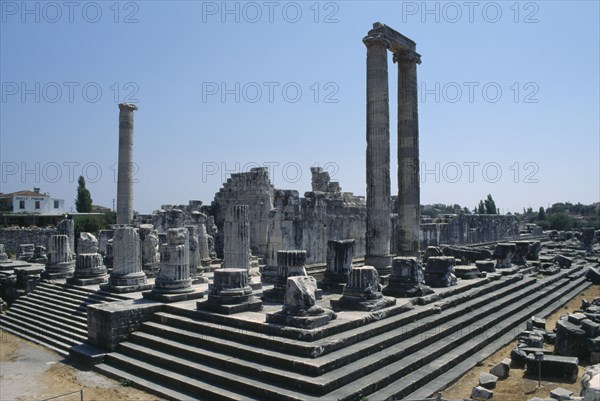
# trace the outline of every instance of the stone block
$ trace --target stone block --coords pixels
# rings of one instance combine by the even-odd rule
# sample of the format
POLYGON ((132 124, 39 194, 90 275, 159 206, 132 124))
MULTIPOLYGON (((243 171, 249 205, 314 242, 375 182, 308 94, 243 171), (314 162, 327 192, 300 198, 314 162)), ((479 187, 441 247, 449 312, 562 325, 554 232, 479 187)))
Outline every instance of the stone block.
MULTIPOLYGON (((571 381, 576 380, 578 372, 578 358, 574 357, 569 357, 550 355, 544 355, 544 358, 541 362, 541 374, 542 378, 553 379, 565 379, 571 381)), ((534 356, 529 356, 526 365, 527 372, 534 377, 538 377, 539 371, 540 361, 535 360, 534 356)))
POLYGON ((555 400, 563 401, 564 400, 571 400, 571 395, 575 394, 574 393, 573 391, 565 389, 561 387, 560 387, 553 389, 550 393, 550 397, 555 400))
POLYGON ((110 303, 88 305, 87 310, 88 332, 88 339, 89 343, 97 347, 110 351, 114 351, 119 343, 127 340, 130 333, 138 329, 143 322, 150 320, 153 314, 157 312, 163 311, 164 304, 151 301, 137 299, 110 303))
POLYGON ((493 391, 492 391, 481 386, 477 386, 472 389, 471 396, 472 400, 475 401, 488 400, 493 398, 493 391))
POLYGON ((505 379, 509 377, 511 359, 506 358, 502 361, 490 369, 490 373, 496 376, 500 379, 505 379))
POLYGON ((489 373, 481 372, 479 378, 479 386, 480 386, 487 389, 494 389, 496 386, 496 382, 497 384, 498 377, 494 375, 489 373))

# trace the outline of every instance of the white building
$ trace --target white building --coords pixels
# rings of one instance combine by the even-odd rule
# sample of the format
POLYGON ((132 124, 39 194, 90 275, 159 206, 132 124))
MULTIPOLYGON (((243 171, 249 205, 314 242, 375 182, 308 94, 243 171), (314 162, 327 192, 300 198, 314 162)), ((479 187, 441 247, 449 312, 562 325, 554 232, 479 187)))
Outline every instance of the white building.
POLYGON ((0 194, 0 210, 15 213, 32 213, 44 215, 51 215, 64 214, 64 200, 52 198, 46 193, 40 193, 40 188, 34 187, 34 191, 25 190, 6 194, 0 194))

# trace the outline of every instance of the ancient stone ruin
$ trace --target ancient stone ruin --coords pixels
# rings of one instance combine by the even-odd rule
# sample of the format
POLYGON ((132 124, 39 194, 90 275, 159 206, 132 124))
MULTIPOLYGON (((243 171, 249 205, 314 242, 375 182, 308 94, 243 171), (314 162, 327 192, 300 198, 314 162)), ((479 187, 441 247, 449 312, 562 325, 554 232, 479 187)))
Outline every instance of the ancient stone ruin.
MULTIPOLYGON (((579 360, 600 361, 600 300, 588 301, 581 309, 558 320, 556 332, 546 329, 543 317, 562 307, 565 301, 600 281, 600 245, 594 229, 568 233, 520 235, 515 216, 451 215, 420 223, 418 106, 416 69, 421 60, 415 42, 383 24, 376 22, 363 40, 366 50, 366 198, 344 191, 323 167, 311 167, 311 190, 301 196, 296 190, 274 188, 265 167, 231 175, 208 206, 195 199, 184 205, 163 205, 153 215, 133 215, 133 115, 137 105, 119 104, 119 163, 117 189, 117 224, 95 235, 81 232, 75 252, 75 225, 72 219, 61 220, 55 231, 14 235, 20 242, 10 241, 10 254, 18 249, 18 260, 11 261, 0 244, 0 294, 12 308, 0 319, 1 329, 34 339, 113 378, 129 382, 165 399, 363 400, 426 399, 516 337, 520 343, 511 356, 481 374, 470 395, 475 399, 491 399, 495 384, 510 375, 511 363, 519 363, 535 374, 538 368, 570 380, 578 373, 579 360), (398 67, 397 197, 391 196, 388 50, 398 67), (554 354, 544 353, 544 345, 554 341, 554 354), (527 331, 514 332, 527 321, 527 331)), ((598 372, 586 372, 585 393, 590 392, 598 372)))

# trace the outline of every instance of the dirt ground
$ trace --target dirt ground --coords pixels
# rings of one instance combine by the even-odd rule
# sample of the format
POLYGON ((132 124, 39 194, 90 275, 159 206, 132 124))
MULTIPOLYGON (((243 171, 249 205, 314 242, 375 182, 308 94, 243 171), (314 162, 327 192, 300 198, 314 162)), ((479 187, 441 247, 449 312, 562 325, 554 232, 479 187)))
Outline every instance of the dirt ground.
MULTIPOLYGON (((159 398, 127 386, 127 383, 120 383, 91 371, 79 370, 65 362, 60 355, 52 351, 0 330, 0 401, 38 401, 76 391, 83 390, 83 400, 88 401, 149 401, 160 400, 159 398)), ((80 393, 58 398, 57 401, 81 401, 80 393)))
MULTIPOLYGON (((549 397, 550 391, 560 387, 573 391, 578 395, 580 390, 580 381, 585 369, 581 366, 588 366, 581 362, 577 382, 553 382, 542 380, 538 389, 538 378, 528 376, 523 369, 511 368, 509 377, 504 380, 499 380, 495 389, 493 399, 500 401, 526 401, 531 398, 536 397, 544 398, 549 397)), ((455 383, 442 393, 443 398, 454 400, 462 400, 469 397, 474 386, 478 385, 480 372, 488 372, 494 366, 505 358, 510 358, 510 353, 517 345, 517 340, 504 347, 483 361, 481 365, 472 369, 464 375, 455 383)), ((595 285, 580 293, 563 307, 546 318, 546 329, 553 329, 560 316, 579 308, 583 299, 590 301, 594 298, 600 297, 600 286, 595 285)), ((554 347, 546 345, 547 350, 554 347)))

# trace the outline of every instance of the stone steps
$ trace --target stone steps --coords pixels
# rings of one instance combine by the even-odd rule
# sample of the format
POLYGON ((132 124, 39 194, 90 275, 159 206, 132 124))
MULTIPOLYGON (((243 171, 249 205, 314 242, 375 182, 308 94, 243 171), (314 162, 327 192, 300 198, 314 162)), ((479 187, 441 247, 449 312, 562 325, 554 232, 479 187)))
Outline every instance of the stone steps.
POLYGON ((45 303, 38 302, 32 303, 31 300, 21 297, 13 304, 13 308, 18 305, 19 309, 25 310, 36 314, 39 310, 53 315, 53 318, 61 322, 70 323, 75 327, 79 327, 87 331, 87 323, 85 314, 63 312, 49 306, 45 303))
POLYGON ((134 386, 168 399, 179 400, 211 400, 219 401, 254 400, 244 394, 235 392, 223 387, 217 386, 159 367, 122 355, 112 360, 118 363, 114 366, 104 363, 93 366, 95 370, 117 380, 126 380, 134 386))
MULTIPOLYGON (((194 326, 187 320, 179 321, 176 328, 153 322, 145 323, 141 330, 197 347, 208 349, 250 361, 268 359, 268 363, 273 366, 312 376, 317 376, 383 349, 426 330, 433 326, 440 325, 475 308, 480 307, 497 297, 502 297, 535 283, 535 279, 529 278, 521 281, 508 288, 501 288, 464 303, 461 307, 446 314, 434 314, 433 308, 415 310, 371 324, 368 330, 354 329, 335 337, 335 341, 318 341, 312 346, 325 348, 329 345, 335 345, 336 350, 323 354, 320 358, 298 357, 291 359, 288 354, 274 349, 264 348, 272 344, 267 341, 255 346, 247 344, 243 347, 239 347, 239 342, 224 340, 222 335, 208 335, 201 327, 194 326), (406 330, 407 325, 412 325, 411 330, 406 330), (395 329, 404 328, 400 334, 395 329), (196 334, 199 330, 203 334, 196 334), (187 327, 187 330, 179 327, 187 327)), ((178 316, 160 313, 156 317, 161 320, 168 318, 167 322, 173 325, 178 316)), ((142 332, 132 334, 132 339, 143 336, 142 332)))
MULTIPOLYGON (((401 398, 425 386, 445 372, 502 335, 511 332, 514 338, 519 333, 513 328, 540 311, 549 303, 560 299, 572 291, 577 292, 584 288, 585 278, 581 277, 573 282, 566 279, 549 288, 552 292, 549 297, 544 297, 543 290, 521 300, 518 310, 502 311, 497 312, 480 322, 480 327, 470 333, 468 337, 455 339, 449 338, 444 338, 435 343, 433 347, 427 347, 419 350, 410 356, 408 361, 402 360, 386 367, 385 371, 391 373, 384 378, 381 372, 375 372, 374 378, 370 375, 363 377, 356 385, 360 386, 363 381, 377 391, 368 391, 369 398, 380 400, 392 400, 401 398), (410 369, 406 369, 406 364, 412 361, 427 361, 415 370, 414 362, 410 365, 410 369), (435 355, 434 359, 429 355, 435 355)), ((339 399, 350 400, 359 399, 363 389, 350 395, 345 395, 339 399)))
POLYGON ((23 338, 40 344, 55 350, 62 355, 68 355, 70 347, 84 343, 87 339, 87 320, 86 309, 87 305, 120 300, 125 298, 116 297, 111 294, 99 293, 86 289, 65 285, 58 285, 42 281, 31 293, 18 299, 0 320, 0 328, 23 338))
MULTIPOLYGON (((523 322, 517 327, 481 349, 436 378, 414 392, 405 397, 411 399, 428 398, 445 389, 462 377, 464 373, 476 366, 478 362, 482 361, 495 353, 498 349, 514 340, 515 334, 526 329, 526 322, 523 322)), ((543 309, 535 314, 540 317, 546 317, 563 306, 565 299, 570 299, 574 297, 578 294, 592 285, 590 281, 585 281, 566 294, 549 304, 543 309)))
POLYGON ((583 272, 580 265, 545 279, 509 277, 490 283, 471 293, 456 294, 435 305, 426 305, 373 322, 360 329, 352 328, 337 335, 312 341, 298 341, 254 331, 252 326, 241 332, 239 327, 193 319, 185 312, 175 316, 174 309, 156 314, 155 321, 146 323, 113 353, 108 354, 104 364, 98 365, 99 371, 128 372, 131 380, 139 384, 151 381, 158 387, 174 388, 185 394, 173 399, 188 399, 196 397, 217 399, 202 386, 224 387, 233 392, 232 399, 287 399, 291 400, 324 399, 360 399, 366 396, 373 399, 385 399, 417 390, 469 357, 551 303, 564 302, 564 297, 581 289, 584 284, 583 272), (322 347, 342 341, 343 336, 349 341, 343 347, 315 356, 299 356, 288 351, 297 347, 322 347), (280 349, 284 343, 290 344, 288 348, 280 349), (490 333, 490 328, 503 328, 490 333), (465 325, 471 329, 465 332, 465 325))
MULTIPOLYGON (((183 330, 178 333, 174 330, 169 334, 177 336, 185 341, 185 335, 191 332, 202 332, 201 338, 188 337, 187 341, 191 343, 201 342, 208 343, 221 349, 229 345, 230 354, 239 355, 239 343, 243 342, 246 346, 242 352, 249 352, 257 347, 256 351, 248 356, 259 357, 270 357, 269 350, 284 354, 284 359, 289 360, 288 355, 293 354, 301 357, 312 358, 340 350, 346 354, 349 346, 365 340, 376 335, 388 335, 391 330, 436 313, 441 308, 448 308, 471 299, 475 299, 471 306, 485 303, 480 297, 484 294, 506 294, 512 290, 504 288, 509 284, 519 281, 519 277, 513 277, 491 282, 483 286, 455 295, 432 307, 409 311, 402 309, 404 313, 395 315, 379 320, 374 319, 366 332, 362 326, 349 329, 338 334, 334 340, 327 338, 311 342, 285 339, 261 333, 257 333, 246 327, 230 327, 223 322, 219 324, 199 320, 193 311, 185 316, 196 316, 196 318, 179 316, 172 313, 164 312, 155 314, 155 322, 166 324, 183 330), (265 355, 264 345, 269 345, 265 355), (239 336, 242 330, 245 336, 239 336)), ((519 282, 518 287, 531 284, 535 280, 530 278, 519 282)), ((306 367, 306 373, 310 375, 314 368, 314 363, 306 367)), ((319 368, 311 374, 320 374, 325 371, 319 368)), ((148 324, 155 333, 159 327, 148 324)), ((295 362, 293 368, 303 368, 295 362)))

